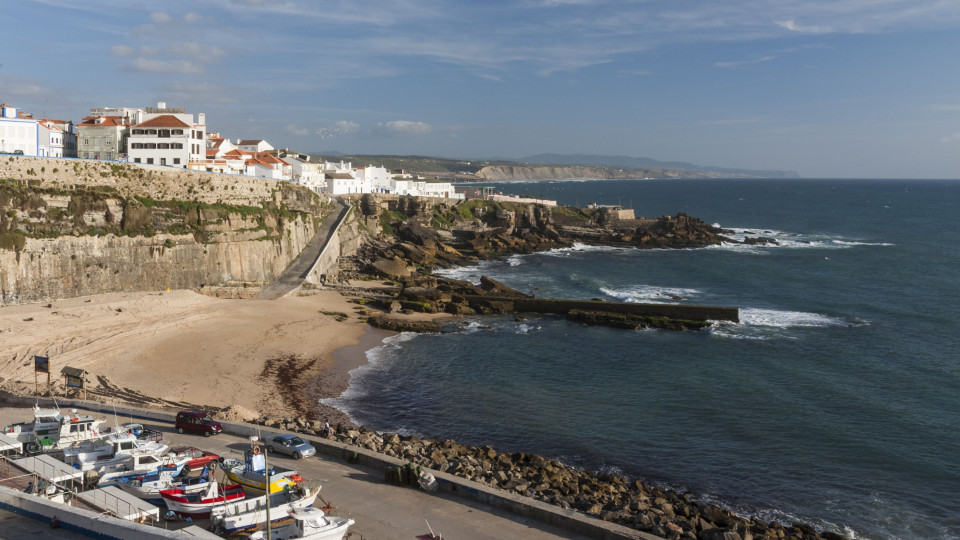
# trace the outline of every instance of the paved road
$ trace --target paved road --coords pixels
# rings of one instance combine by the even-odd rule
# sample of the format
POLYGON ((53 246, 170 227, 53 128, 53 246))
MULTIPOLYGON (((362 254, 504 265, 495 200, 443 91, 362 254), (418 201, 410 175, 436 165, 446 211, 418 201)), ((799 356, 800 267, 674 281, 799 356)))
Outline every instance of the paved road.
POLYGON ((265 287, 257 294, 254 298, 273 300, 284 296, 294 291, 302 285, 308 273, 327 244, 336 224, 345 216, 349 208, 338 201, 334 201, 334 210, 324 218, 318 230, 307 246, 298 256, 281 274, 276 280, 265 287))
MULTIPOLYGON (((308 481, 317 481, 323 486, 320 495, 343 516, 356 519, 351 540, 414 540, 417 536, 430 533, 427 522, 434 532, 452 540, 485 540, 522 538, 526 540, 566 539, 587 540, 585 536, 579 535, 447 494, 433 494, 411 488, 385 484, 382 471, 345 463, 322 456, 315 456, 296 461, 291 458, 270 454, 270 460, 276 459, 278 465, 296 469, 308 481)), ((222 434, 210 438, 174 433, 170 424, 156 425, 147 423, 148 427, 163 430, 165 442, 172 445, 191 445, 216 452, 226 457, 240 457, 250 443, 246 438, 222 434)), ((29 419, 31 413, 29 409, 0 408, 0 426, 29 419)))

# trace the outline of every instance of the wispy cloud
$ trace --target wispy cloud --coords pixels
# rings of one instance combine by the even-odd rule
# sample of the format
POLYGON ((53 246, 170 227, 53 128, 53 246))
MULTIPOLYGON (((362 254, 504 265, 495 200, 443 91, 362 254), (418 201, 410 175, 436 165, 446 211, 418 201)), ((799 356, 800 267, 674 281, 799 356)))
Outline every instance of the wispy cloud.
POLYGON ((719 61, 714 64, 715 67, 724 68, 763 63, 768 62, 775 59, 777 57, 770 55, 754 59, 738 61, 719 61))
POLYGON ((783 21, 775 21, 775 24, 790 31, 795 32, 811 34, 820 34, 833 32, 829 26, 811 26, 798 24, 793 20, 785 20, 783 21))
POLYGON ((428 123, 416 121, 392 121, 377 125, 383 133, 398 135, 423 135, 431 132, 432 128, 428 123))

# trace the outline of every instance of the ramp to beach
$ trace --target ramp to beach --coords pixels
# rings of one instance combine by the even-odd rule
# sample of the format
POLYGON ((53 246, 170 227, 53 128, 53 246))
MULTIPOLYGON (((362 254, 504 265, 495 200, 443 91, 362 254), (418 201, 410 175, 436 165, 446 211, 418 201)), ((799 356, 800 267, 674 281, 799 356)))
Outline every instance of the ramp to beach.
POLYGON ((252 298, 273 300, 285 296, 299 289, 315 268, 328 249, 333 249, 333 240, 340 226, 350 212, 350 206, 334 200, 335 204, 334 211, 325 217, 316 233, 308 245, 300 254, 281 274, 276 280, 266 286, 252 298))

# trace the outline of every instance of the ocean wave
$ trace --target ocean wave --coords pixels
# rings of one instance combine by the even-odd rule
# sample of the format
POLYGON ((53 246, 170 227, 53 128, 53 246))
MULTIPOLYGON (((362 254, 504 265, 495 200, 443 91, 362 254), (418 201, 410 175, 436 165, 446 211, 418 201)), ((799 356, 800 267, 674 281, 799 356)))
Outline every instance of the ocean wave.
POLYGON ((672 303, 687 299, 687 298, 701 294, 700 290, 693 288, 671 287, 665 287, 650 285, 637 285, 619 289, 612 289, 604 287, 600 287, 600 291, 606 295, 621 301, 631 303, 643 303, 647 302, 672 303))
POLYGON ((601 246, 585 244, 576 241, 573 245, 563 248, 556 248, 540 253, 542 255, 561 257, 569 256, 575 253, 590 252, 616 252, 625 251, 633 248, 627 248, 611 246, 601 246))
POLYGON ((782 248, 795 249, 813 248, 818 249, 840 249, 858 247, 888 247, 897 245, 891 243, 844 239, 829 235, 793 233, 774 229, 744 228, 727 228, 732 232, 724 235, 734 241, 714 246, 709 246, 708 249, 723 249, 755 254, 763 254, 772 249, 782 248), (767 239, 767 243, 748 243, 760 239, 767 239))
POLYGON ((816 313, 752 308, 745 308, 740 310, 740 323, 747 326, 761 326, 782 328, 797 327, 817 327, 840 326, 851 326, 848 322, 839 318, 816 313))

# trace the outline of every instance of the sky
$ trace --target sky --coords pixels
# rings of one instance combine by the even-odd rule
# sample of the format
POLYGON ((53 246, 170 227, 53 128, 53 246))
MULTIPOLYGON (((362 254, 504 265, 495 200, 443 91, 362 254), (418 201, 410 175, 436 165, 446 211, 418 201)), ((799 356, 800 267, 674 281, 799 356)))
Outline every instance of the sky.
POLYGON ((541 153, 619 155, 736 168, 791 170, 805 177, 870 178, 960 178, 960 2, 953 0, 169 0, 0 0, 0 100, 37 116, 79 122, 94 107, 156 107, 158 102, 206 115, 207 129, 230 139, 265 139, 275 147, 315 153, 422 155, 463 159, 517 159, 541 153))

